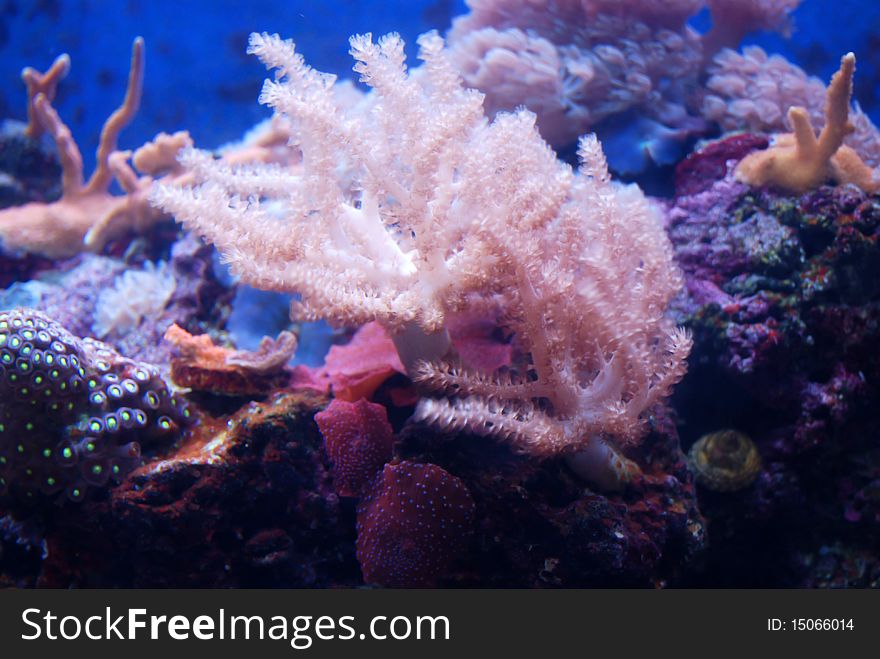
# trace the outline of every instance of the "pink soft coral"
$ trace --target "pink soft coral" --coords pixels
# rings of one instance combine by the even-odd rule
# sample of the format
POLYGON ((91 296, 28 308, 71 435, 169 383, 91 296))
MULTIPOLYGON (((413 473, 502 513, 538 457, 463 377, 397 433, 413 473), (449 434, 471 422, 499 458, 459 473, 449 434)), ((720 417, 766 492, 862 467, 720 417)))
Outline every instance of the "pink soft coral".
POLYGON ((301 172, 266 166, 236 169, 193 150, 183 156, 198 186, 159 185, 153 195, 156 204, 214 243, 244 280, 257 286, 301 293, 295 313, 355 326, 376 320, 390 333, 404 369, 428 387, 448 392, 450 398, 422 400, 416 416, 448 430, 462 429, 503 438, 536 456, 578 450, 602 433, 627 441, 641 436, 644 412, 664 398, 682 374, 691 340, 663 315, 668 303, 682 285, 660 218, 637 187, 613 185, 597 139, 582 139, 578 172, 561 162, 536 131, 534 114, 522 111, 485 120, 481 94, 463 87, 438 34, 420 37, 422 68, 407 75, 402 41, 394 34, 373 42, 369 35, 351 38, 357 71, 374 90, 361 108, 340 105, 333 88, 334 79, 308 68, 290 43, 269 35, 252 35, 251 49, 280 74, 264 86, 262 98, 290 123, 293 143, 302 154, 301 172), (450 322, 463 312, 498 320, 526 354, 520 371, 503 375, 471 371, 451 361, 450 322))

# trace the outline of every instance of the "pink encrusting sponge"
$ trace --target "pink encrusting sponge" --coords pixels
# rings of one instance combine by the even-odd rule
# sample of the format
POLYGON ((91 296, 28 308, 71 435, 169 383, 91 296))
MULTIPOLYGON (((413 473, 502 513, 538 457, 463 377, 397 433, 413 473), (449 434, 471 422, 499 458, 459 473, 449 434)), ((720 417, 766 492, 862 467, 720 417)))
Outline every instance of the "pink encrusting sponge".
POLYGON ((357 555, 365 582, 390 587, 430 587, 465 550, 470 540, 475 514, 474 503, 464 483, 437 465, 406 461, 392 462, 394 436, 384 406, 361 399, 355 403, 334 399, 325 410, 314 416, 324 438, 325 450, 331 462, 335 491, 341 496, 361 497, 357 512, 357 555))
POLYGON ((454 560, 466 550, 471 538, 475 513, 475 505, 464 483, 437 465, 403 461, 395 464, 386 464, 371 493, 359 503, 357 520, 357 555, 365 582, 391 587, 425 587, 434 585, 435 581, 447 571, 454 560))
POLYGON ((334 399, 326 409, 315 415, 315 420, 324 438, 326 452, 333 465, 332 471, 335 491, 341 496, 357 497, 362 495, 376 477, 383 465, 391 459, 394 441, 393 432, 384 407, 362 399, 354 403, 334 399))

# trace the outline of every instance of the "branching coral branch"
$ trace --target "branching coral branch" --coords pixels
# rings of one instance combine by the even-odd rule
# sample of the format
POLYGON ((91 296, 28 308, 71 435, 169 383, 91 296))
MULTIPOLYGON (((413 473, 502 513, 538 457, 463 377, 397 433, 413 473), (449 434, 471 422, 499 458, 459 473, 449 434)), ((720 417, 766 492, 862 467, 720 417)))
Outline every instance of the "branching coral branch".
MULTIPOLYGON (((706 91, 701 100, 702 112, 705 117, 720 124, 725 131, 747 130, 752 132, 781 133, 788 131, 785 121, 788 109, 796 106, 805 108, 814 127, 818 129, 824 126, 827 91, 826 85, 816 77, 810 77, 800 68, 779 55, 769 55, 758 46, 747 46, 741 53, 726 49, 716 56, 708 71, 710 76, 706 84, 706 91)), ((880 166, 880 132, 858 105, 854 104, 849 110, 849 120, 855 130, 845 138, 845 143, 854 149, 866 163, 874 167, 880 166)))
POLYGON ((32 109, 32 125, 49 132, 57 146, 63 175, 62 198, 49 204, 36 202, 0 211, 0 238, 5 249, 12 251, 25 251, 55 258, 70 256, 82 250, 83 245, 97 251, 117 232, 133 225, 139 226, 147 218, 152 219, 159 215, 142 200, 138 205, 128 197, 110 195, 109 187, 113 177, 131 180, 137 178, 125 162, 113 157, 119 134, 137 112, 141 98, 144 66, 144 42, 139 36, 132 45, 131 68, 124 102, 108 119, 103 127, 97 153, 97 166, 88 182, 84 182, 82 156, 69 130, 50 103, 57 81, 67 66, 64 59, 59 58, 47 74, 41 77, 26 70, 24 78, 30 92, 37 91, 30 105, 32 109))
MULTIPOLYGON (((57 85, 69 70, 69 57, 60 56, 45 74, 26 68, 22 76, 27 87, 30 123, 26 131, 33 138, 47 131, 55 141, 62 167, 62 198, 52 203, 32 203, 0 211, 0 245, 9 252, 27 252, 53 258, 66 258, 84 250, 99 251, 111 240, 132 233, 143 233, 168 216, 150 204, 148 196, 156 179, 184 184, 192 182, 192 177, 178 162, 177 157, 184 148, 193 146, 188 132, 181 131, 171 135, 163 133, 134 152, 116 150, 119 133, 135 118, 141 100, 144 70, 144 42, 139 36, 133 43, 129 78, 124 101, 104 123, 98 147, 96 168, 88 181, 84 181, 82 155, 69 130, 51 104, 57 85), (125 195, 111 195, 110 186, 115 178, 125 195)), ((287 166, 296 158, 289 154, 282 159, 278 152, 285 149, 289 135, 285 121, 275 121, 252 139, 223 153, 221 162, 240 164, 252 162, 274 163, 287 166)))
POLYGON ((250 47, 267 65, 280 67, 281 80, 267 83, 260 99, 291 120, 306 173, 301 176, 262 167, 238 172, 196 153, 185 154, 184 161, 203 184, 197 188, 160 186, 154 196, 158 204, 219 246, 242 279, 261 287, 300 291, 308 307, 341 323, 356 325, 377 319, 396 330, 413 321, 429 332, 441 328, 446 314, 464 304, 466 295, 491 287, 488 265, 498 260, 500 247, 493 233, 507 208, 509 217, 529 223, 528 205, 541 208, 541 186, 529 182, 523 166, 542 167, 552 177, 557 170, 555 155, 532 134, 530 115, 514 115, 489 126, 484 120, 479 93, 462 89, 436 34, 419 40, 426 71, 421 80, 404 75, 401 42, 394 34, 374 43, 367 37, 353 37, 351 44, 362 78, 376 87, 369 113, 346 112, 336 101, 332 88, 333 78, 307 68, 291 44, 267 35, 254 35, 250 47), (278 205, 287 217, 284 237, 279 237, 278 205), (491 176, 499 166, 511 169, 511 179, 491 176), (277 201, 271 206, 255 197, 254 193, 277 201))
POLYGON ((840 183, 853 183, 869 193, 880 189, 880 179, 853 149, 843 144, 844 140, 853 130, 849 117, 855 62, 855 55, 850 53, 842 58, 840 70, 833 76, 826 93, 825 124, 817 138, 807 110, 802 107, 791 107, 787 113, 794 132, 777 136, 775 142, 769 149, 751 154, 741 161, 736 170, 737 178, 751 185, 772 185, 796 193, 802 193, 815 188, 830 180, 840 183))
POLYGON ((50 103, 54 100, 58 83, 69 74, 70 66, 70 59, 66 53, 59 56, 44 74, 31 67, 24 67, 21 76, 27 90, 28 100, 28 123, 24 133, 29 137, 38 139, 43 133, 45 128, 38 118, 35 103, 37 97, 42 96, 50 103))

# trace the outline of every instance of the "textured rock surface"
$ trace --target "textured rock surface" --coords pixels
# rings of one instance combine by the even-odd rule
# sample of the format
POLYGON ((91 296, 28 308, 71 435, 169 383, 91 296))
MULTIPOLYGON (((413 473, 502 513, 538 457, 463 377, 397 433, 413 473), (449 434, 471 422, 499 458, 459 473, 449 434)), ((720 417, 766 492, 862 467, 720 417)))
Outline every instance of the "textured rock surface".
MULTIPOLYGON (((876 487, 880 384, 880 258, 880 197, 866 195, 854 186, 824 187, 796 198, 770 190, 747 188, 721 173, 702 190, 686 186, 668 209, 669 231, 687 280, 687 294, 676 303, 678 320, 693 329, 695 341, 688 374, 672 400, 680 418, 685 447, 703 434, 731 427, 751 437, 762 456, 764 467, 754 484, 735 494, 701 492, 701 508, 707 516, 711 549, 708 562, 694 579, 720 585, 788 586, 834 584, 835 580, 818 577, 817 566, 877 553, 876 487)), ((741 148, 730 152, 728 165, 743 155, 741 148)))

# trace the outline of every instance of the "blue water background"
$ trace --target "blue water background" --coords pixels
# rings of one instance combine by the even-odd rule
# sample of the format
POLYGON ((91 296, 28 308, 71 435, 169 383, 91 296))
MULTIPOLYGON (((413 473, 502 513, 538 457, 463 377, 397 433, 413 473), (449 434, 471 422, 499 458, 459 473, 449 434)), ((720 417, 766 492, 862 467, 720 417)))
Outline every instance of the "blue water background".
MULTIPOLYGON (((309 63, 318 69, 353 77, 346 38, 354 33, 371 31, 376 35, 397 30, 410 45, 418 34, 434 27, 445 32, 452 17, 466 11, 463 0, 246 0, 0 0, 0 119, 25 117, 25 93, 19 77, 23 65, 45 69, 59 53, 69 52, 73 68, 60 89, 56 106, 80 145, 86 162, 91 164, 101 125, 123 97, 132 38, 143 35, 147 46, 146 82, 141 113, 121 137, 121 148, 135 148, 161 131, 190 130, 199 146, 213 147, 237 138, 269 112, 255 101, 267 72, 244 50, 251 31, 277 32, 295 40, 309 63)), ((794 16, 799 29, 789 39, 765 34, 748 40, 783 54, 826 81, 844 52, 854 49, 859 59, 856 97, 880 124, 880 0, 805 0, 794 16)))

